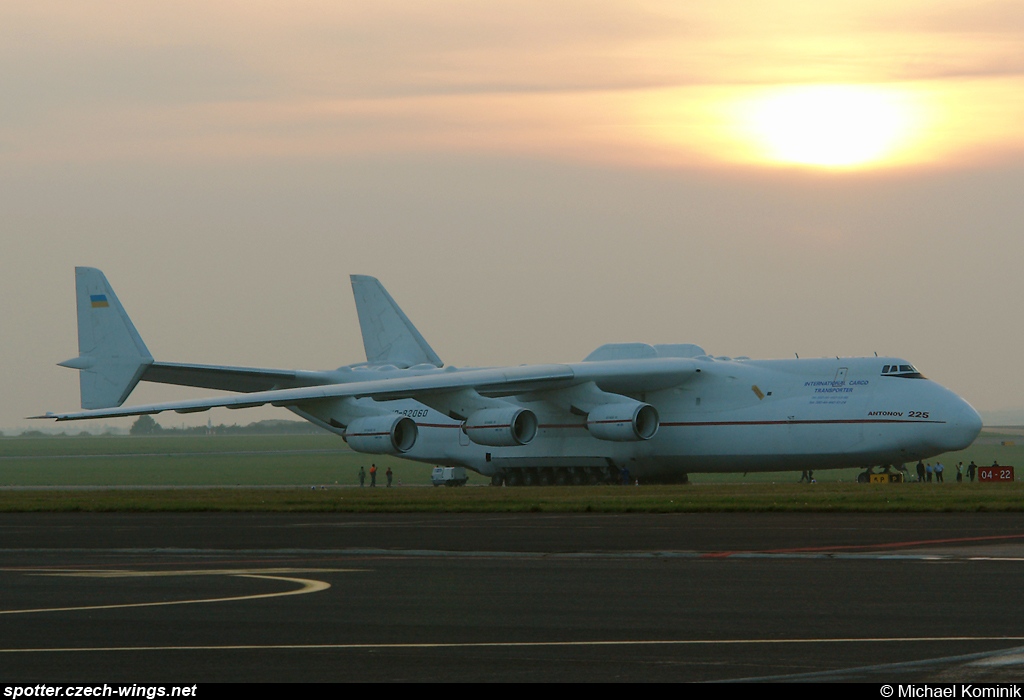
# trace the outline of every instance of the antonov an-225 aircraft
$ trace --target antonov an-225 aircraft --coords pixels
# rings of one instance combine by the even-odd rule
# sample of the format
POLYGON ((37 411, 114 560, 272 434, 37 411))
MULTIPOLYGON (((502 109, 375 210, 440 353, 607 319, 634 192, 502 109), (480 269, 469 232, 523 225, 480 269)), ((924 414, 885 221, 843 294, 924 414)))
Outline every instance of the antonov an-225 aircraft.
POLYGON ((968 447, 981 430, 980 415, 955 393, 925 378, 908 360, 888 357, 770 360, 712 357, 695 345, 604 344, 579 363, 465 369, 447 368, 376 278, 351 276, 367 361, 328 371, 279 370, 156 362, 100 270, 76 267, 79 356, 59 364, 79 370, 83 411, 40 415, 57 421, 258 406, 267 404, 284 407, 323 428, 342 436, 353 450, 373 454, 389 454, 432 464, 466 467, 491 478, 493 484, 575 484, 617 480, 622 469, 643 482, 686 480, 687 473, 801 470, 852 467, 889 467, 968 447), (120 407, 140 380, 241 393, 225 397, 120 407))

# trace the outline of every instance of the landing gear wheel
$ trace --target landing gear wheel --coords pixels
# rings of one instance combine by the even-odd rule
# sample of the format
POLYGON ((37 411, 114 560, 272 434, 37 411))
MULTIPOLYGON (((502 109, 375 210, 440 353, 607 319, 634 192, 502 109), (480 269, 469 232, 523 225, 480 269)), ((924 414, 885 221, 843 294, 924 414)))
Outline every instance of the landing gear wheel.
POLYGON ((499 472, 491 476, 491 486, 502 486, 505 481, 504 473, 499 472))

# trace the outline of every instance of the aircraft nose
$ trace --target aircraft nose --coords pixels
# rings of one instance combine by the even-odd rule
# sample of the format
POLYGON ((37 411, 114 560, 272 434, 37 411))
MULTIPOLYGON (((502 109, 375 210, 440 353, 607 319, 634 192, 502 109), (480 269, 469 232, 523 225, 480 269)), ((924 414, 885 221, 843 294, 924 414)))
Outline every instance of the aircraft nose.
POLYGON ((982 419, 978 412, 966 401, 957 397, 957 405, 953 407, 945 436, 947 450, 954 451, 965 449, 976 439, 982 428, 982 419))

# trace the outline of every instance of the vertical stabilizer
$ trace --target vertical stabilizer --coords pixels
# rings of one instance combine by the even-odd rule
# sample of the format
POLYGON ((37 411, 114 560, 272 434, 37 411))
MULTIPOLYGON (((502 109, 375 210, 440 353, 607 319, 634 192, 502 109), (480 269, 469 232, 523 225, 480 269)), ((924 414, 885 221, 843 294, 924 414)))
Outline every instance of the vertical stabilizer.
POLYGON ((440 367, 444 364, 379 281, 372 277, 352 274, 351 280, 367 361, 376 364, 392 364, 402 368, 420 364, 430 364, 440 367))
POLYGON ((131 321, 101 271, 94 268, 76 267, 76 291, 79 357, 60 363, 64 366, 80 370, 81 406, 85 409, 104 408, 120 406, 134 388, 153 359, 131 321))

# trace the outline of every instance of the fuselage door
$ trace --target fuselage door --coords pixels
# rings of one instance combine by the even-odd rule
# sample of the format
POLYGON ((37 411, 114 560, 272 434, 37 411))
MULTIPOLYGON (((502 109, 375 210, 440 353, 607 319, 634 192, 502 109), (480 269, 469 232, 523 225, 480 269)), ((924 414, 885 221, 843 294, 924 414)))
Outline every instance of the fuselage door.
POLYGON ((837 370, 834 380, 834 385, 840 385, 845 383, 848 371, 848 368, 842 367, 837 370))

